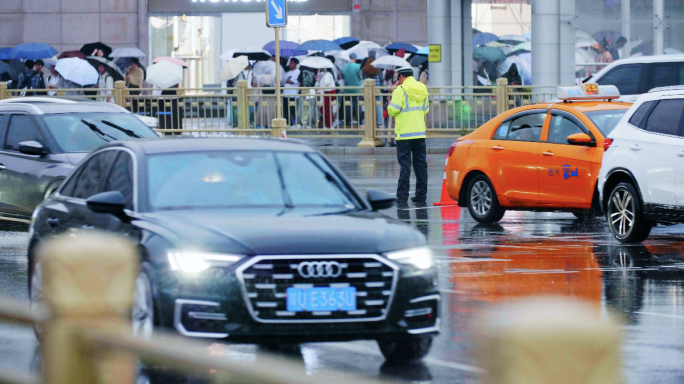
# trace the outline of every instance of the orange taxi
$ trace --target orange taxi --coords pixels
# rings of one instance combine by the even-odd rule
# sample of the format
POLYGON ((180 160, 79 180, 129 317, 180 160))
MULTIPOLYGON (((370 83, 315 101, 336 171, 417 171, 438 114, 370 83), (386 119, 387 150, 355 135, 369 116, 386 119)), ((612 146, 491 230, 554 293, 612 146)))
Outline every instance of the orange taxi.
POLYGON ((558 88, 559 101, 520 107, 506 112, 489 121, 473 132, 457 140, 449 150, 449 158, 446 169, 446 185, 448 194, 463 207, 467 207, 475 220, 482 223, 499 222, 506 210, 571 211, 580 219, 601 215, 598 203, 597 181, 604 151, 613 141, 606 138, 632 104, 610 101, 619 97, 617 87, 586 84, 581 86, 558 88))

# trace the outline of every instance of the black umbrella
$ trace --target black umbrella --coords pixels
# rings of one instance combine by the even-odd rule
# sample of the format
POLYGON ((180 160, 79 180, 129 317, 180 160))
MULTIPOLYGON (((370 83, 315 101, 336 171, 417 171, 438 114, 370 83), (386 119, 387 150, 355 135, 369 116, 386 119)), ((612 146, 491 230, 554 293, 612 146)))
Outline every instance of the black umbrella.
POLYGON ((23 62, 19 59, 12 59, 9 64, 12 69, 14 70, 17 75, 25 71, 25 66, 23 62))
POLYGON ((0 61, 0 75, 7 73, 9 77, 13 80, 17 81, 17 74, 13 68, 10 65, 3 61, 0 61))
POLYGON ((234 53, 233 57, 247 56, 249 61, 256 61, 269 60, 271 56, 268 52, 261 48, 257 47, 249 47, 247 48, 243 48, 239 49, 234 53))
POLYGON ((83 52, 84 56, 94 56, 94 50, 102 50, 104 58, 108 57, 112 52, 112 48, 105 44, 100 42, 93 43, 86 44, 78 51, 83 52))
POLYGON ((85 59, 97 70, 100 64, 104 64, 107 68, 107 72, 111 75, 114 81, 123 81, 124 77, 121 73, 117 65, 111 61, 101 57, 95 56, 90 56, 85 59))
POLYGON ((412 58, 411 58, 410 62, 411 66, 416 67, 420 66, 418 65, 424 65, 427 61, 428 63, 428 57, 426 56, 421 55, 417 55, 412 58))

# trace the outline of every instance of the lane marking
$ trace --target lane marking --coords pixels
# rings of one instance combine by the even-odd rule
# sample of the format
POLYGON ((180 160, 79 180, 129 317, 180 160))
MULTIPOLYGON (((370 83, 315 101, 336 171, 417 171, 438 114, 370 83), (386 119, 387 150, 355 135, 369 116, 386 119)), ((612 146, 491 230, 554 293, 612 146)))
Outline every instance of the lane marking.
POLYGON ((664 314, 649 312, 633 312, 637 314, 638 314, 654 316, 661 317, 665 317, 677 319, 684 319, 684 316, 676 315, 664 314))

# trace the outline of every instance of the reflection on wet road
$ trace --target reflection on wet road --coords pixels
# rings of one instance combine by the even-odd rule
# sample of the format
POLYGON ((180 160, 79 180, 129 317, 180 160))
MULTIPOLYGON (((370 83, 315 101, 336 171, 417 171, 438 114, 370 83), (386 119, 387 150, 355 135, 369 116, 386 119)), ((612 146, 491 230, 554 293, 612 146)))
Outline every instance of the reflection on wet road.
MULTIPOLYGON (((286 351, 288 355, 305 363, 307 373, 324 376, 333 369, 402 381, 446 383, 465 383, 478 382, 480 370, 475 359, 475 329, 484 311, 499 303, 534 295, 554 295, 581 298, 592 303, 605 315, 621 319, 624 332, 625 375, 628 383, 676 383, 684 381, 681 363, 684 359, 684 225, 655 228, 649 240, 642 245, 622 246, 612 238, 603 219, 581 224, 570 214, 557 213, 509 212, 498 225, 480 225, 470 218, 468 212, 457 207, 417 206, 411 203, 408 208, 387 210, 387 214, 414 225, 426 235, 437 256, 441 271, 442 311, 442 334, 436 339, 431 354, 421 363, 396 365, 385 363, 375 343, 370 341, 308 344, 286 351)), ((399 170, 393 156, 373 157, 331 157, 363 194, 368 188, 395 192, 399 170)), ((26 300, 25 232, 0 232, 0 294, 26 300)), ((25 370, 31 370, 36 343, 30 330, 0 326, 0 366, 25 370)), ((214 355, 247 362, 257 361, 262 349, 253 345, 214 344, 209 351, 214 355)), ((444 163, 444 155, 429 156, 430 179, 428 202, 439 199, 444 163)), ((180 382, 176 377, 155 373, 151 382, 180 382)))

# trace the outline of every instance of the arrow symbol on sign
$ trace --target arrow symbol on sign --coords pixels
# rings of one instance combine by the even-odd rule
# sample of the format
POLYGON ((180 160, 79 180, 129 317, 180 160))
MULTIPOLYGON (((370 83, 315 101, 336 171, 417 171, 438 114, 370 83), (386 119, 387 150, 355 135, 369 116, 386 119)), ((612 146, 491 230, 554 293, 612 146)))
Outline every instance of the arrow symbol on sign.
POLYGON ((275 17, 278 19, 283 19, 283 17, 282 8, 277 6, 274 0, 271 0, 271 4, 273 7, 276 13, 275 12, 275 17))

